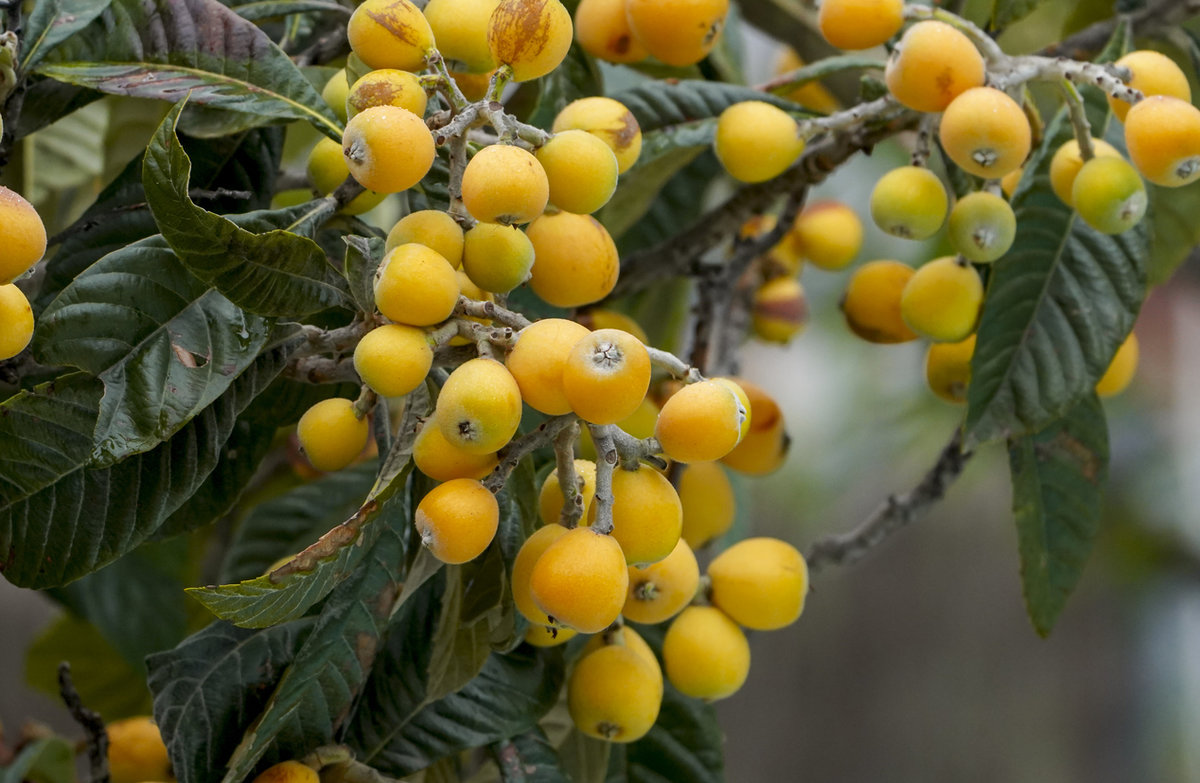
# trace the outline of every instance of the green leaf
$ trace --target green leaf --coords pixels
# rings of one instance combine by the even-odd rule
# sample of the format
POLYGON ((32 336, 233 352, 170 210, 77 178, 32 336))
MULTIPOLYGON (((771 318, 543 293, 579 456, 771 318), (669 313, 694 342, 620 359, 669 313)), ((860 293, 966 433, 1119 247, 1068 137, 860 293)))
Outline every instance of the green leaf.
POLYGON ((794 102, 744 86, 700 80, 681 80, 676 82, 648 81, 610 96, 627 106, 637 120, 644 135, 653 130, 696 123, 703 120, 718 118, 725 109, 736 103, 749 100, 762 101, 779 107, 798 117, 814 116, 810 112, 794 102))
POLYGON ((161 99, 174 102, 187 95, 196 103, 284 120, 299 119, 308 121, 331 138, 340 140, 342 128, 334 114, 288 56, 252 23, 215 0, 115 0, 97 19, 59 46, 37 70, 56 80, 111 93, 161 99))
MULTIPOLYGON (((677 234, 681 227, 694 224, 701 216, 704 204, 700 196, 721 172, 721 167, 714 154, 702 152, 683 167, 675 172, 645 208, 639 218, 624 231, 620 232, 618 246, 623 256, 633 251, 660 243, 677 234)), ((656 301, 654 307, 660 308, 661 302, 656 301)))
POLYGON ((1047 636, 1080 578, 1098 532, 1102 513, 1103 490, 1107 479, 1109 449, 1104 410, 1094 394, 1080 402, 1061 419, 1041 431, 1009 442, 1009 457, 1013 486, 1013 509, 1018 532, 1023 590, 1029 618, 1039 635, 1047 636))
POLYGON ((1200 213, 1200 190, 1193 188, 1166 188, 1146 183, 1150 199, 1149 213, 1146 218, 1150 223, 1151 249, 1148 273, 1148 284, 1155 285, 1163 283, 1187 260, 1193 250, 1200 242, 1200 222, 1195 220, 1196 213, 1200 213))
POLYGON ((355 235, 347 235, 343 237, 346 247, 343 273, 349 284, 350 291, 356 305, 361 312, 370 313, 375 312, 374 284, 374 276, 384 255, 385 240, 377 237, 367 237, 355 235))
POLYGON ((1045 0, 992 0, 990 30, 1002 30, 1014 22, 1033 12, 1045 0))
POLYGON ((75 779, 74 758, 75 754, 73 744, 60 737, 45 737, 33 741, 23 747, 10 764, 0 770, 0 783, 74 783, 75 779))
POLYGON ((716 121, 699 128, 688 128, 677 134, 672 131, 660 131, 646 134, 638 163, 621 177, 617 190, 607 204, 597 213, 597 217, 615 239, 621 238, 628 230, 642 219, 656 202, 665 185, 678 173, 702 154, 711 141, 716 121))
POLYGON ((20 70, 27 73, 34 68, 58 45, 86 27, 109 7, 113 0, 40 0, 34 5, 23 32, 23 47, 19 63, 20 70))
POLYGON ((806 84, 824 79, 831 75, 845 72, 866 70, 871 71, 884 69, 885 63, 877 57, 868 57, 860 55, 839 55, 820 59, 789 72, 790 78, 767 91, 772 94, 785 96, 806 84))
POLYGON ((223 768, 250 723, 261 713, 280 678, 313 628, 313 620, 306 619, 254 632, 218 622, 189 637, 175 649, 148 657, 149 685, 154 694, 154 716, 167 743, 175 778, 182 783, 215 783, 220 780, 223 768))
POLYGON ((99 713, 107 721, 148 713, 151 707, 150 693, 147 688, 144 666, 135 667, 113 647, 95 626, 69 613, 64 613, 35 639, 25 653, 25 679, 29 684, 57 702, 61 700, 57 669, 61 660, 71 663, 73 680, 84 704, 99 713))
POLYGON ((993 266, 979 328, 969 390, 966 429, 969 440, 976 443, 1038 431, 1057 419, 1091 391, 1132 327, 1145 295, 1146 269, 1149 254, 1146 221, 1122 234, 1109 237, 1092 229, 1054 195, 1049 184, 1048 164, 1055 150, 1073 134, 1063 112, 1048 126, 1045 141, 1032 158, 1013 201, 1018 227, 1013 249, 993 266))
POLYGON ((411 527, 406 495, 402 492, 387 503, 396 507, 388 516, 388 525, 354 575, 334 591, 322 609, 313 629, 288 666, 271 697, 228 762, 225 783, 243 781, 274 744, 271 760, 282 760, 319 745, 332 743, 372 668, 398 595, 405 558, 405 538, 411 527))
POLYGON ((296 317, 348 303, 340 278, 327 262, 324 252, 310 239, 282 228, 257 234, 194 204, 188 193, 191 163, 173 130, 183 105, 179 103, 164 120, 149 146, 143 170, 143 182, 148 204, 165 239, 191 273, 217 289, 245 311, 266 316, 296 317))
POLYGON ((0 573, 19 586, 43 588, 65 584, 95 570, 130 551, 152 534, 201 487, 218 464, 240 414, 284 368, 293 346, 280 345, 262 354, 215 403, 204 410, 168 441, 154 449, 108 467, 91 467, 91 439, 99 409, 102 383, 79 372, 14 396, 0 405, 0 441, 10 445, 0 455, 0 573))
POLYGON ((549 129, 555 117, 568 103, 584 97, 604 94, 602 75, 594 60, 577 45, 572 46, 562 64, 537 82, 539 91, 536 103, 526 121, 538 127, 549 129))
POLYGON ((268 19, 296 14, 326 12, 346 19, 351 10, 331 0, 256 0, 252 2, 241 2, 232 4, 230 9, 249 21, 257 22, 268 19))
POLYGON ((604 783, 613 747, 613 743, 587 736, 573 727, 557 750, 562 768, 572 783, 604 783))
POLYGON ((492 745, 490 749, 493 757, 501 773, 501 778, 504 783, 571 783, 573 778, 568 777, 561 767, 557 754, 544 733, 540 728, 535 727, 530 730, 492 745))
POLYGON ((103 101, 90 104, 44 128, 30 139, 34 164, 31 178, 32 186, 26 194, 33 203, 43 203, 69 189, 93 184, 102 173, 106 156, 111 153, 106 149, 105 138, 109 120, 109 108, 103 101))
POLYGON ((94 464, 107 465, 158 446, 221 396, 261 351, 272 331, 268 320, 243 312, 225 297, 190 274, 161 237, 151 237, 110 254, 82 273, 42 314, 35 349, 44 362, 77 367, 101 378, 105 386, 94 443, 102 458, 94 464))

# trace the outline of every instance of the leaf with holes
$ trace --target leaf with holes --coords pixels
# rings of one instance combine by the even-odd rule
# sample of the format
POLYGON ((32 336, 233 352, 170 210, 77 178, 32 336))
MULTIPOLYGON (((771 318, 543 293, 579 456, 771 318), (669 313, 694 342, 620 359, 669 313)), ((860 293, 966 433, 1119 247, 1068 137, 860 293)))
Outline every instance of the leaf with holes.
POLYGON ((304 119, 331 138, 340 140, 342 129, 335 115, 287 55, 258 27, 216 0, 111 0, 111 4, 90 24, 59 45, 41 64, 37 71, 56 80, 106 92, 175 102, 189 95, 192 102, 284 120, 304 119))
POLYGON ((1082 573, 1099 529, 1109 453, 1105 415, 1099 400, 1093 395, 1079 403, 1061 419, 1040 431, 1009 442, 1009 459, 1013 485, 1013 509, 1018 533, 1023 590, 1029 618, 1039 634, 1047 637, 1082 573))

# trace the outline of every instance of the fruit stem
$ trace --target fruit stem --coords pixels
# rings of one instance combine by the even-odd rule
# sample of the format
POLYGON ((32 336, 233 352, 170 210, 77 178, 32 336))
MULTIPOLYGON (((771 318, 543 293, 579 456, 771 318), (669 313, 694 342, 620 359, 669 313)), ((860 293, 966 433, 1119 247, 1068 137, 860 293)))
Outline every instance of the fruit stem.
POLYGON ((1081 159, 1085 162, 1093 158, 1095 153, 1092 141, 1091 127, 1080 95, 1074 84, 1069 79, 1065 78, 1060 79, 1058 85, 1063 95, 1078 146, 1081 159))
POLYGON ((613 527, 612 511, 613 503, 612 478, 613 470, 621 459, 613 438, 614 425, 596 425, 588 424, 597 455, 596 466, 596 481, 593 505, 596 511, 592 529, 606 535, 611 534, 613 527))
POLYGON ((665 369, 675 377, 689 384, 704 380, 703 376, 698 369, 689 365, 682 359, 667 351, 650 346, 646 346, 651 363, 665 369))
POLYGON ((563 500, 559 523, 569 529, 576 527, 582 516, 583 508, 583 498, 581 492, 581 479, 574 468, 574 443, 579 431, 577 422, 573 422, 558 433, 554 441, 556 460, 556 469, 563 500))
POLYGON ((511 441, 500 453, 500 463, 482 483, 493 493, 498 493, 522 459, 538 449, 552 444, 561 430, 574 424, 578 419, 575 414, 571 413, 548 418, 533 430, 511 441))

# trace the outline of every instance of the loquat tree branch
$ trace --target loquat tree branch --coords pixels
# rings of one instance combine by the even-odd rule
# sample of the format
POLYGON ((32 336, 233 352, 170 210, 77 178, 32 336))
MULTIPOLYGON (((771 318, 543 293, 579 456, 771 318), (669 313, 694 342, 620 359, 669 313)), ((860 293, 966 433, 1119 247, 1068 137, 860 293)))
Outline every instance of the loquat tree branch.
POLYGON ((499 465, 482 482, 492 493, 498 493, 519 464, 524 458, 538 449, 552 445, 561 431, 573 425, 579 419, 572 413, 551 417, 542 422, 537 428, 513 440, 499 452, 499 465))
POLYGON ((69 663, 63 660, 58 667, 58 681, 61 698, 75 720, 86 732, 90 777, 91 783, 108 783, 110 776, 107 756, 109 741, 104 722, 99 714, 84 706, 72 680, 69 663))
POLYGON ((578 423, 573 423, 559 432, 555 439, 556 471, 563 502, 558 523, 567 528, 574 528, 582 517, 584 502, 581 486, 582 481, 574 466, 574 442, 578 432, 578 423))
POLYGON ((614 500, 612 484, 613 471, 620 461, 620 455, 615 445, 612 433, 613 425, 589 425, 589 429, 597 453, 595 490, 593 504, 595 511, 595 520, 592 524, 593 529, 604 534, 611 534, 613 527, 612 509, 614 500))
POLYGON ((805 556, 809 569, 814 572, 828 565, 850 564, 858 560, 893 533, 919 518, 924 511, 942 499, 949 487, 961 473, 973 452, 963 452, 962 429, 956 429, 955 434, 944 448, 936 462, 915 488, 899 496, 892 495, 870 516, 851 531, 822 538, 812 544, 805 556))
MULTIPOLYGON (((1200 14, 1200 0, 1151 0, 1145 7, 1126 16, 1137 35, 1151 37, 1167 33, 1189 18, 1200 14)), ((1078 60, 1086 59, 1103 49, 1111 37, 1122 17, 1114 17, 1097 22, 1041 51, 1041 55, 1049 57, 1068 57, 1078 60)))

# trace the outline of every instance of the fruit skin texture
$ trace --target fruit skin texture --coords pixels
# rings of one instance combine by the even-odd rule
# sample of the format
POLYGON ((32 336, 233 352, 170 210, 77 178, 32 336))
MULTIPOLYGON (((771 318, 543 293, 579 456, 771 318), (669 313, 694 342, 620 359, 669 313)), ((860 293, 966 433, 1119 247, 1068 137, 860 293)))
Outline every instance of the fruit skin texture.
MULTIPOLYGON (((1115 65, 1129 68, 1132 73, 1129 86, 1142 92, 1144 96, 1165 95, 1181 99, 1186 102, 1191 102, 1191 90, 1186 76, 1177 64, 1167 56, 1151 50, 1139 50, 1127 54, 1116 61, 1115 65)), ((1109 96, 1108 100, 1111 110, 1123 122, 1132 105, 1109 96)))
POLYGON ((787 435, 782 411, 772 397, 762 387, 738 377, 736 381, 745 392, 751 404, 750 428, 736 448, 720 460, 727 466, 747 475, 764 475, 779 469, 786 459, 791 440, 787 435))
POLYGON ((626 561, 620 546, 614 538, 587 527, 576 527, 550 544, 533 566, 530 576, 530 587, 536 605, 556 623, 584 633, 598 633, 612 624, 620 613, 628 588, 628 573, 626 561))
POLYGON ((531 589, 530 581, 534 566, 548 547, 568 532, 568 528, 556 523, 549 523, 535 530, 524 542, 514 560, 511 581, 514 604, 519 612, 534 625, 547 626, 552 625, 547 615, 535 602, 531 589))
POLYGON ((1122 233, 1137 224, 1145 215, 1148 205, 1148 197, 1142 179, 1132 165, 1120 157, 1097 157, 1086 162, 1080 170, 1073 185, 1072 198, 1075 207, 1082 219, 1098 231, 1108 234, 1122 233))
POLYGON ((453 266, 437 252, 421 244, 409 243, 397 247, 386 254, 376 274, 374 285, 375 302, 380 312, 390 320, 415 326, 427 326, 439 323, 449 317, 458 301, 459 287, 453 266))
POLYGON ((959 167, 972 174, 986 178, 1000 178, 1020 167, 1028 156, 1031 146, 1032 134, 1027 117, 1019 104, 1002 91, 989 87, 977 87, 964 91, 945 109, 939 128, 939 137, 944 151, 959 167))
POLYGON ((442 433, 450 444, 469 452, 480 454, 495 452, 510 441, 519 426, 522 413, 520 391, 516 381, 503 364, 491 358, 479 357, 467 361, 453 371, 445 383, 436 403, 435 414, 442 433))
POLYGON ((1139 360, 1139 345, 1135 333, 1130 334, 1118 349, 1105 373, 1096 384, 1095 391, 1101 397, 1110 397, 1118 394, 1125 390, 1134 376, 1139 360))
POLYGON ((353 401, 341 398, 330 398, 317 403, 308 409, 301 417, 297 425, 297 435, 311 465, 318 470, 327 472, 339 470, 351 464, 367 445, 369 430, 368 417, 356 418, 353 401))
POLYGON ((794 163, 804 150, 805 142, 794 119, 776 106, 760 101, 742 101, 726 108, 719 117, 714 142, 715 153, 727 172, 738 181, 753 183, 769 180, 779 175, 794 163))
POLYGON ((435 156, 435 148, 432 136, 421 118, 408 110, 394 106, 376 106, 364 110, 348 121, 344 132, 342 148, 351 174, 363 186, 378 193, 394 193, 408 189, 421 180, 429 171, 435 156))
POLYGON ((824 38, 832 45, 845 50, 863 50, 883 44, 899 31, 903 22, 903 0, 825 0, 820 7, 818 15, 818 27, 824 38))
POLYGON ((969 194, 959 200, 950 212, 948 227, 949 238, 956 250, 969 260, 980 263, 989 263, 1003 256, 1012 246, 1016 231, 1016 219, 1013 210, 1005 199, 986 191, 979 191, 969 194))
POLYGON ((551 72, 564 60, 572 42, 573 30, 570 14, 559 0, 502 0, 491 16, 487 33, 488 46, 496 62, 509 65, 512 69, 514 80, 520 82, 532 80, 551 72))
POLYGON ((575 11, 574 23, 576 40, 584 51, 599 59, 613 63, 633 63, 645 59, 649 54, 645 47, 632 35, 625 9, 626 0, 581 0, 575 11))
POLYGON ((425 17, 415 5, 407 0, 365 0, 353 13, 348 23, 347 34, 353 51, 370 69, 393 68, 410 71, 422 70, 426 51, 434 46, 433 33, 425 17))
POLYGON ((591 215, 578 215, 567 211, 539 216, 527 227, 526 234, 533 246, 535 255, 529 285, 538 297, 557 307, 568 308, 590 304, 604 298, 614 289, 619 276, 619 255, 614 241, 605 227, 591 215))
POLYGON ((881 344, 902 343, 917 339, 917 334, 908 327, 901 314, 901 295, 915 272, 913 268, 901 262, 893 260, 875 260, 867 263, 858 268, 851 277, 840 305, 849 327, 856 335, 869 342, 881 344))
POLYGON ((44 256, 47 245, 47 236, 44 223, 32 205, 20 195, 4 186, 0 186, 0 224, 3 228, 3 242, 0 246, 0 284, 10 283, 22 275, 44 256))
POLYGON ((655 624, 665 621, 679 612, 694 598, 699 584, 699 568, 694 554, 688 543, 682 537, 669 555, 656 563, 643 567, 630 566, 628 595, 622 612, 626 619, 643 624, 655 624))
POLYGON ((955 342, 963 340, 974 331, 982 303, 984 291, 980 276, 970 264, 960 263, 956 258, 947 256, 929 262, 917 269, 901 295, 901 312, 905 323, 916 333, 936 342, 955 342))
MULTIPOLYGON (((1075 179, 1084 162, 1080 154, 1078 140, 1070 139, 1059 147, 1051 159, 1049 174, 1052 188, 1056 196, 1068 206, 1073 206, 1072 190, 1075 179)), ((1101 139, 1091 138, 1091 144, 1095 157, 1120 157, 1120 153, 1111 145, 1101 139)))
MULTIPOLYGON (((557 524, 561 517, 564 500, 557 471, 552 469, 547 475, 540 489, 538 504, 540 517, 544 525, 557 524)), ((587 459, 575 459, 573 462, 576 475, 584 481, 578 493, 582 500, 581 524, 591 524, 592 508, 595 493, 596 471, 595 462, 587 459)))
POLYGON ((655 433, 665 455, 677 462, 707 462, 719 459, 733 449, 741 439, 743 423, 747 421, 749 413, 731 390, 724 385, 712 380, 705 380, 685 386, 667 400, 662 407, 656 424, 655 433))
POLYGON ((822 269, 831 271, 843 269, 853 261, 861 248, 863 237, 863 227, 858 215, 847 205, 834 201, 824 201, 812 205, 802 212, 789 232, 788 238, 799 253, 812 264, 822 269))
POLYGON ((527 223, 543 213, 549 198, 549 185, 545 171, 534 155, 515 145, 494 144, 481 149, 467 164, 462 176, 462 198, 467 210, 475 219, 483 222, 512 224, 527 223))
POLYGON ((427 102, 426 94, 417 77, 412 72, 396 69, 379 69, 365 74, 351 86, 345 100, 345 105, 348 118, 352 118, 366 109, 374 106, 389 105, 405 109, 420 117, 424 115, 427 102))
POLYGON ((642 135, 637 120, 625 105, 611 98, 597 96, 575 100, 560 111, 552 125, 552 132, 557 133, 570 129, 581 129, 591 133, 607 143, 617 157, 619 172, 623 173, 633 166, 639 157, 642 146, 642 135))
MULTIPOLYGON (((350 174, 349 168, 343 155, 341 146, 334 140, 323 137, 316 144, 310 152, 307 164, 307 175, 313 186, 323 195, 331 194, 350 174)), ((340 210, 347 215, 357 215, 368 211, 379 205, 388 195, 367 190, 354 198, 340 210)))
POLYGON ((808 588, 808 569, 803 557, 792 545, 778 539, 761 537, 742 540, 718 555, 709 566, 707 573, 711 581, 710 593, 713 604, 741 626, 756 630, 775 630, 789 625, 799 617, 803 609, 808 588))
POLYGON ((649 387, 651 368, 648 351, 640 341, 623 331, 607 329, 593 332, 583 338, 575 345, 564 364, 563 373, 563 389, 573 411, 587 422, 600 425, 615 423, 629 416, 638 408, 649 387))
POLYGON ((108 752, 108 762, 112 783, 137 783, 148 780, 172 780, 167 749, 163 741, 158 727, 149 716, 137 716, 111 722, 106 726, 109 741, 108 752))
POLYGON ((435 416, 426 422, 417 435, 413 447, 413 459, 417 468, 428 477, 440 481, 447 481, 457 478, 471 478, 480 479, 488 475, 498 465, 498 456, 493 453, 474 454, 461 449, 449 442, 442 433, 435 416))
POLYGON ((364 383, 377 393, 385 397, 395 397, 407 394, 422 383, 432 364, 433 353, 424 331, 410 326, 395 324, 388 324, 376 328, 364 335, 355 349, 353 359, 355 369, 364 383))
POLYGON ((627 19, 635 38, 654 56, 668 65, 683 66, 694 64, 703 59, 715 45, 722 31, 729 8, 729 0, 626 0, 627 19))
POLYGON ((948 402, 962 404, 966 402, 971 373, 970 364, 976 342, 976 335, 973 334, 963 341, 954 343, 936 343, 931 345, 926 353, 925 373, 928 386, 935 395, 948 402))
POLYGON ((906 31, 888 61, 885 72, 885 80, 889 90, 901 104, 918 111, 934 113, 943 111, 961 93, 970 88, 981 86, 984 82, 985 70, 982 55, 965 35, 944 22, 931 20, 916 23, 906 31))
POLYGON ((1132 107, 1125 117, 1125 139, 1130 158, 1141 174, 1152 183, 1167 187, 1180 187, 1200 179, 1200 110, 1189 103, 1170 96, 1154 96, 1144 99, 1132 107))
POLYGON ((601 138, 579 129, 570 129, 555 135, 535 153, 545 172, 549 185, 549 201, 561 210, 577 214, 591 214, 608 202, 615 191, 618 175, 618 165, 615 154, 601 138))
POLYGON ((809 316, 806 296, 802 285, 794 276, 786 275, 768 280, 755 291, 752 306, 752 325, 755 335, 764 341, 781 344, 787 344, 806 327, 809 316))
POLYGON ((526 235, 515 227, 501 224, 480 222, 467 231, 464 237, 463 256, 463 270, 472 282, 482 290, 493 293, 507 293, 529 279, 535 259, 535 249, 526 235))
POLYGON ((683 694, 711 701, 728 697, 740 689, 749 673, 750 659, 749 644, 742 629, 719 609, 711 606, 689 606, 672 621, 663 641, 663 658, 668 680, 683 694))
POLYGON ((299 761, 289 760, 274 765, 265 770, 254 779, 253 783, 318 783, 319 777, 316 771, 299 761))
MULTIPOLYGON (((683 515, 681 539, 694 549, 699 549, 727 532, 732 526, 736 516, 736 501, 730 480, 721 464, 716 462, 698 462, 684 467, 678 480, 678 489, 683 515)), ((644 622, 632 617, 635 621, 644 622)))
POLYGON ((476 479, 452 479, 436 487, 423 497, 415 510, 414 523, 421 536, 422 543, 442 562, 453 564, 465 563, 479 556, 493 540, 499 523, 499 507, 495 496, 476 479))
POLYGON ((389 252, 399 245, 413 243, 424 245, 442 255, 455 269, 461 265, 464 240, 464 233, 460 225, 447 213, 440 210, 421 210, 410 214, 400 219, 388 233, 385 245, 385 252, 389 252))
POLYGON ((614 470, 612 480, 613 503, 612 507, 613 537, 619 544, 629 565, 656 563, 671 554, 680 539, 682 527, 682 507, 676 490, 662 474, 652 469, 642 468, 634 471, 620 469, 614 470))
POLYGON ((622 644, 609 644, 588 653, 577 661, 567 684, 568 711, 578 730, 588 736, 613 742, 632 742, 644 736, 655 723, 662 703, 663 687, 662 673, 656 661, 651 663, 629 646, 622 644))
POLYGON ((487 42, 487 35, 492 15, 499 4, 499 0, 430 0, 424 8, 424 14, 431 28, 440 52, 447 60, 460 62, 471 73, 483 73, 495 69, 498 64, 487 42))
POLYGON ((937 232, 945 221, 949 205, 946 189, 937 175, 925 168, 913 166, 903 166, 892 170, 883 175, 875 185, 870 198, 870 210, 873 220, 880 229, 895 236, 910 239, 925 239, 937 232))
POLYGON ((570 353, 576 344, 590 333, 587 328, 575 322, 564 319, 549 318, 539 320, 521 331, 506 363, 521 390, 523 400, 537 411, 551 415, 562 415, 572 410, 563 388, 563 368, 570 353))
POLYGON ((0 360, 9 359, 21 353, 31 340, 36 325, 31 306, 23 292, 14 284, 0 285, 0 360))

